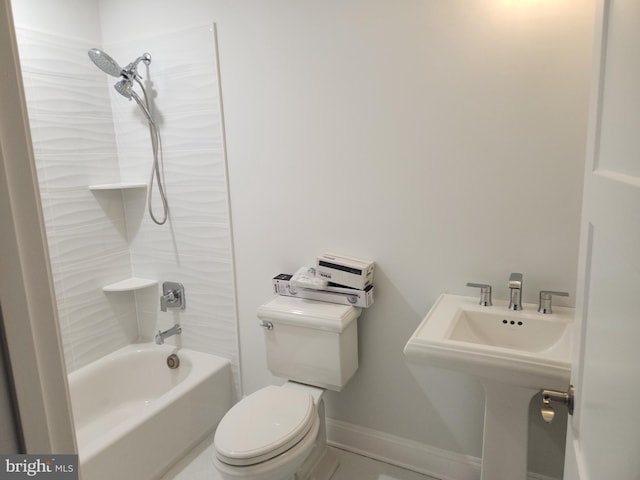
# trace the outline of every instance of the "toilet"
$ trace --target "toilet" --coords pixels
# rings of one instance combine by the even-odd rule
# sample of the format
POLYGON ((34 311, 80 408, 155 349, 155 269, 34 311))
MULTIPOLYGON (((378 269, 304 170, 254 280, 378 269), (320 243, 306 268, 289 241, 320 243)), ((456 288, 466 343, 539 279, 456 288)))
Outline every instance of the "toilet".
POLYGON ((341 391, 358 368, 357 337, 357 320, 362 310, 356 307, 283 296, 278 296, 258 308, 257 315, 264 330, 268 368, 274 375, 287 380, 282 386, 268 386, 249 395, 232 407, 219 423, 214 439, 216 468, 224 480, 330 480, 338 466, 337 458, 327 447, 323 395, 326 390, 341 391))

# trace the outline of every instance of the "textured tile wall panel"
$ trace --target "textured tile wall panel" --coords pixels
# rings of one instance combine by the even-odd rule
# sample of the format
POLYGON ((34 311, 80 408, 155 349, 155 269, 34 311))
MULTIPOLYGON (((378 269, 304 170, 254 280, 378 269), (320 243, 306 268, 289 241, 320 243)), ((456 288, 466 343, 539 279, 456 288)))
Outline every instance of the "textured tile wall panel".
POLYGON ((171 194, 169 201, 172 217, 181 222, 199 222, 203 223, 228 224, 227 194, 226 189, 220 187, 196 185, 190 186, 173 186, 166 188, 171 194))
MULTIPOLYGON (((215 149, 198 151, 169 149, 165 147, 163 151, 163 170, 167 185, 202 185, 222 187, 226 189, 225 161, 222 149, 215 149)), ((145 182, 149 180, 153 158, 150 150, 142 152, 123 152, 119 153, 122 180, 133 182, 140 181, 145 182)))
POLYGON ((114 138, 111 129, 111 120, 99 117, 86 116, 82 117, 67 115, 41 115, 35 114, 30 116, 30 123, 35 154, 113 154, 114 138))
POLYGON ((159 229, 156 225, 145 223, 138 232, 131 252, 144 254, 149 252, 166 256, 172 256, 177 260, 182 255, 213 257, 223 258, 227 259, 231 258, 231 248, 229 235, 229 230, 223 225, 204 223, 173 222, 176 228, 172 231, 168 229, 159 229))
POLYGON ((112 119, 110 102, 106 94, 106 84, 105 79, 94 76, 62 77, 58 75, 50 75, 28 71, 24 71, 25 83, 28 89, 29 115, 54 115, 89 116, 106 119, 111 125, 112 119))
MULTIPOLYGON (((222 149, 221 122, 215 110, 182 112, 156 111, 161 118, 158 122, 161 134, 163 149, 171 151, 181 150, 186 151, 214 149, 218 150, 222 149)), ((129 152, 145 152, 150 151, 150 144, 148 128, 143 121, 138 108, 134 108, 133 104, 124 111, 117 111, 122 109, 122 105, 114 106, 114 121, 119 150, 129 152)))
POLYGON ((101 290, 103 285, 130 275, 131 270, 122 197, 119 192, 89 192, 88 184, 117 182, 120 178, 115 136, 105 75, 92 65, 86 51, 93 45, 74 39, 20 28, 17 32, 33 141, 47 234, 67 368, 71 371, 124 345, 137 335, 135 303, 132 295, 125 295, 116 302, 110 301, 101 290))
POLYGON ((100 256, 125 255, 129 255, 129 246, 123 237, 116 231, 111 223, 107 221, 98 223, 90 223, 74 228, 60 228, 49 232, 49 242, 56 247, 56 254, 64 258, 67 264, 82 264, 100 256))
POLYGON ((88 224, 111 222, 122 235, 126 235, 125 228, 125 219, 121 192, 117 190, 103 190, 92 192, 84 185, 81 189, 70 190, 60 189, 49 189, 48 195, 51 213, 51 228, 55 230, 81 227, 88 224))
POLYGON ((54 155, 38 154, 37 159, 38 177, 45 182, 47 189, 63 189, 84 188, 93 184, 116 183, 121 180, 116 162, 117 158, 115 152, 100 154, 93 153, 85 154, 58 154, 54 155))
POLYGON ((100 75, 98 69, 91 64, 87 52, 91 48, 97 46, 90 42, 49 33, 41 32, 19 26, 17 33, 21 66, 24 71, 39 73, 49 76, 69 77, 76 78, 80 77, 97 79, 103 78, 104 74, 100 75), (87 69, 88 64, 92 67, 87 69))
MULTIPOLYGON (((184 328, 182 336, 169 340, 177 344, 227 357, 233 362, 237 388, 239 389, 236 319, 225 159, 222 138, 222 129, 214 35, 210 26, 157 35, 140 41, 104 46, 107 50, 122 59, 134 58, 145 50, 152 55, 152 64, 141 72, 149 89, 154 114, 161 132, 164 155, 163 168, 171 213, 170 226, 157 227, 145 215, 132 238, 131 248, 134 272, 138 276, 178 281, 184 284, 187 291, 187 310, 178 312, 159 313, 158 301, 136 293, 140 331, 152 332, 153 311, 157 312, 156 328, 166 329, 174 322, 180 322, 184 328)), ((139 174, 146 180, 150 172, 151 160, 148 132, 136 107, 112 92, 112 104, 122 175, 132 181, 139 174)), ((160 204, 156 191, 153 202, 157 212, 160 204)), ((128 219, 130 232, 135 228, 128 219)))

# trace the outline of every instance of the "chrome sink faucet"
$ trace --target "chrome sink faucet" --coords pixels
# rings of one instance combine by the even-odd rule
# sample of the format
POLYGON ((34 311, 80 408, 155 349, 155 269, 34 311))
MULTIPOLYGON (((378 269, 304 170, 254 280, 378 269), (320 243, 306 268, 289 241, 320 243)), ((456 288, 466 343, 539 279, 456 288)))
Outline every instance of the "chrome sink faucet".
POLYGON ((158 331, 155 337, 156 344, 160 345, 164 344, 164 340, 169 337, 183 333, 181 326, 177 324, 165 331, 158 331))
POLYGON ((511 273, 508 284, 510 291, 510 297, 509 310, 515 310, 517 311, 522 310, 522 291, 523 275, 520 273, 511 273))

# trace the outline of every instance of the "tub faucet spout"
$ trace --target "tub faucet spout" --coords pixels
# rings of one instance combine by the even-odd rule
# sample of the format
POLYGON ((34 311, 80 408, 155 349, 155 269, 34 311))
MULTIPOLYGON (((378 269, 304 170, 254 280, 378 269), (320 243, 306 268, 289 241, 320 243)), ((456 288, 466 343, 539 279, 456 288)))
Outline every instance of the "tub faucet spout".
POLYGON ((164 344, 164 340, 169 337, 182 333, 182 329, 180 325, 177 324, 167 330, 163 331, 158 331, 155 337, 155 340, 158 345, 164 344))
POLYGON ((522 310, 522 291, 523 275, 520 273, 511 273, 508 285, 510 290, 510 299, 509 310, 522 310))

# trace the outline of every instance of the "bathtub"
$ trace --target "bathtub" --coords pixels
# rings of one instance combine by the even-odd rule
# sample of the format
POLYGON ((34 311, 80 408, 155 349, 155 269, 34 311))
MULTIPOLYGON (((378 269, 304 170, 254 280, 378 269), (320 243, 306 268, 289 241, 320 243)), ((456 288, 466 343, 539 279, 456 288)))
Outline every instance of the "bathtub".
POLYGON ((169 345, 135 344, 121 349, 70 374, 69 383, 82 480, 149 480, 158 478, 175 462, 213 430, 232 404, 232 385, 230 365, 226 359, 169 345), (177 369, 168 368, 166 358, 175 352, 181 361, 177 369))

